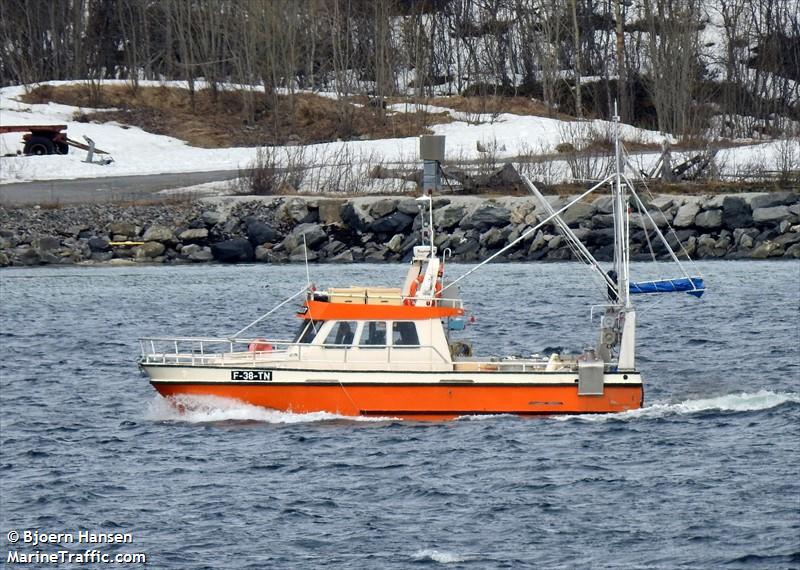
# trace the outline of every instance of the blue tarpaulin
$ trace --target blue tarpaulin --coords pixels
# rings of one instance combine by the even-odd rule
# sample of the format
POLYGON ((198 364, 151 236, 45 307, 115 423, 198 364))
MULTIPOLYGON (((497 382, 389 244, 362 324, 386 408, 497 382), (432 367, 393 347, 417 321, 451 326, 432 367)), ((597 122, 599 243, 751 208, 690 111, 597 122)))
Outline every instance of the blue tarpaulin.
POLYGON ((698 277, 690 277, 692 278, 666 279, 652 281, 634 282, 630 283, 629 290, 631 294, 659 293, 674 292, 686 292, 697 297, 701 297, 705 290, 703 279, 698 277))

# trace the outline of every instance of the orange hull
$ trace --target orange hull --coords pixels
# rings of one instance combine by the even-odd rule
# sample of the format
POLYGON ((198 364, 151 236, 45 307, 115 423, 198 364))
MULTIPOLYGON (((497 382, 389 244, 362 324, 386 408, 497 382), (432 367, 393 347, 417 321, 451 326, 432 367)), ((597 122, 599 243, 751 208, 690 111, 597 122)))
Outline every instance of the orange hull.
POLYGON ((465 415, 489 414, 548 415, 622 412, 642 407, 643 398, 642 385, 622 386, 606 386, 604 394, 599 396, 579 396, 576 385, 518 385, 514 386, 460 385, 345 385, 324 385, 292 384, 254 385, 227 383, 163 383, 156 381, 152 384, 162 396, 195 395, 208 395, 239 400, 249 404, 277 410, 303 413, 324 411, 349 416, 380 416, 413 419, 450 419, 465 415))

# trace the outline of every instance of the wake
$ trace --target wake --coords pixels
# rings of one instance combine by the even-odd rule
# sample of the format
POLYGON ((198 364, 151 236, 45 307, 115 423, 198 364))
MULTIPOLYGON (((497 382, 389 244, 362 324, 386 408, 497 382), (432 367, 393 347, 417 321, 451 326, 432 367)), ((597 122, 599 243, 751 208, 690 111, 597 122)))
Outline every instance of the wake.
POLYGON ((778 392, 767 390, 760 390, 754 393, 746 393, 732 394, 710 398, 696 399, 675 403, 654 403, 637 410, 612 414, 594 415, 556 416, 555 419, 563 420, 578 419, 589 421, 623 420, 634 419, 650 419, 677 416, 685 416, 713 412, 746 412, 766 410, 790 403, 800 403, 800 394, 796 393, 778 392))
MULTIPOLYGON (((395 418, 346 416, 327 412, 293 413, 263 408, 232 399, 210 396, 196 396, 182 395, 169 398, 157 396, 149 404, 145 417, 148 421, 163 422, 178 422, 196 424, 227 422, 257 422, 271 424, 290 424, 332 421, 373 422, 395 421, 395 418)), ((732 394, 710 398, 696 399, 675 403, 654 403, 638 410, 609 414, 554 415, 552 419, 563 421, 577 420, 596 422, 619 420, 653 419, 680 416, 688 416, 710 412, 747 412, 771 409, 789 403, 800 404, 800 394, 761 390, 754 393, 732 394)), ((463 420, 488 420, 510 417, 502 414, 459 417, 463 420)))
POLYGON ((274 410, 252 405, 238 400, 212 396, 199 396, 182 395, 168 398, 157 396, 150 402, 145 417, 148 421, 163 422, 176 422, 196 424, 227 422, 256 422, 272 424, 286 424, 309 423, 340 420, 364 422, 383 422, 393 420, 393 418, 360 417, 346 416, 326 412, 297 413, 274 410))

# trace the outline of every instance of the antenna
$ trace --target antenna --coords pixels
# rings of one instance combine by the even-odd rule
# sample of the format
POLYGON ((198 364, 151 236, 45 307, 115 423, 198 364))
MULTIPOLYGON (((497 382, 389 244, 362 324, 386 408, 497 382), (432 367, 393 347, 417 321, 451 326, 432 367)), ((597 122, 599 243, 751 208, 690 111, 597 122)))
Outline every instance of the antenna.
POLYGON ((311 286, 310 275, 308 256, 308 250, 306 238, 305 233, 303 233, 304 251, 305 262, 305 266, 307 278, 307 287, 309 290, 311 286))

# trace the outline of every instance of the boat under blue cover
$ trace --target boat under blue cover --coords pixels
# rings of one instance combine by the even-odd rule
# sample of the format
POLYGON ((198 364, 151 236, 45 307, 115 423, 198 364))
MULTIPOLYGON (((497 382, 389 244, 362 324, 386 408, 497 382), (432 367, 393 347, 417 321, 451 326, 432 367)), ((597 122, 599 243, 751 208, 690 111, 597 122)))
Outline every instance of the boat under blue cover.
POLYGON ((692 277, 690 278, 667 279, 637 282, 631 282, 629 286, 629 290, 631 294, 662 293, 685 292, 699 298, 705 291, 703 279, 699 277, 692 277))

